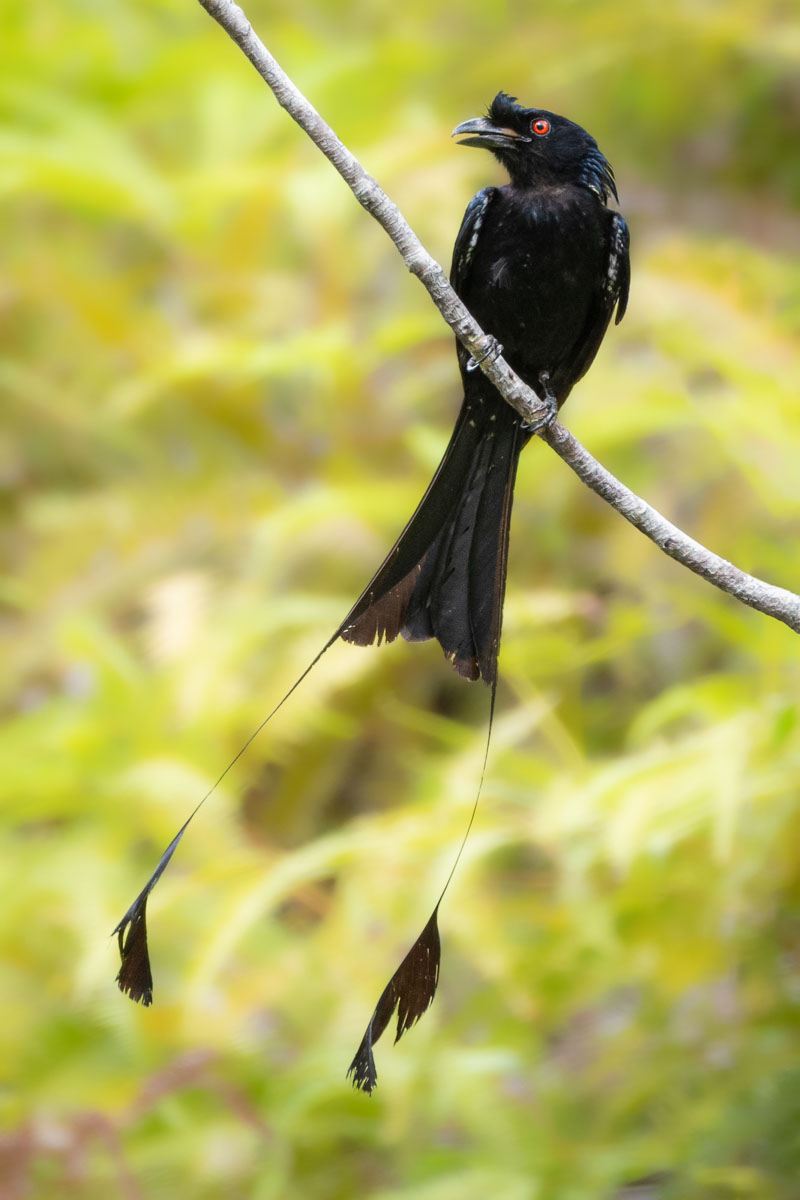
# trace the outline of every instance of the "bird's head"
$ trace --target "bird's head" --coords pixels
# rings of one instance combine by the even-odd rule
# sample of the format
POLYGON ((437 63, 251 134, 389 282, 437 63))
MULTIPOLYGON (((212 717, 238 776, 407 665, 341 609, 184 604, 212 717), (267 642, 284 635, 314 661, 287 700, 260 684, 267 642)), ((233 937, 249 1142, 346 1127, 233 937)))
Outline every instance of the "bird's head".
POLYGON ((473 118, 457 126, 452 135, 461 139, 459 144, 488 148, 508 171, 513 185, 526 186, 544 182, 580 184, 595 192, 605 204, 610 193, 617 199, 613 170, 593 139, 583 128, 565 118, 547 110, 521 107, 514 98, 500 91, 493 101, 486 117, 473 118))

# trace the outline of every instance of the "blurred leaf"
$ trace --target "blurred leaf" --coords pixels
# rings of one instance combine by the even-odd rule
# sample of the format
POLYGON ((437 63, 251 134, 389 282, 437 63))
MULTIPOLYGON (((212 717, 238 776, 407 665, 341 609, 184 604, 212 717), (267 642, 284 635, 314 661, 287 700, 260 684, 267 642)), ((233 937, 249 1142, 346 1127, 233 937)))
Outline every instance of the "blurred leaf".
MULTIPOLYGON (((419 499, 445 444, 460 399, 451 336, 384 238, 213 22, 186 0, 6 4, 0 17, 0 198, 4 266, 0 283, 1 813, 0 985, 4 1188, 11 1195, 254 1197, 599 1200, 659 1171, 675 1173, 664 1197, 796 1199, 800 1156, 797 1139, 800 894, 800 676, 794 635, 688 575, 585 491, 541 445, 525 451, 517 485, 495 740, 481 809, 440 927, 448 962, 432 1012, 386 1061, 372 1102, 346 1088, 343 1072, 382 982, 406 951, 409 905, 435 896, 458 844, 481 766, 487 696, 452 677, 436 646, 333 647, 205 808, 151 902, 159 1003, 144 1011, 118 995, 112 927, 181 821, 343 617, 419 499)), ((451 145, 448 132, 503 88, 586 123, 614 164, 634 249, 631 309, 564 410, 567 423, 610 468, 693 535, 745 568, 798 591, 800 314, 797 12, 778 0, 672 6, 579 0, 542 6, 313 1, 292 9, 254 0, 247 14, 277 57, 392 196, 445 266, 468 197, 502 172, 451 145)))

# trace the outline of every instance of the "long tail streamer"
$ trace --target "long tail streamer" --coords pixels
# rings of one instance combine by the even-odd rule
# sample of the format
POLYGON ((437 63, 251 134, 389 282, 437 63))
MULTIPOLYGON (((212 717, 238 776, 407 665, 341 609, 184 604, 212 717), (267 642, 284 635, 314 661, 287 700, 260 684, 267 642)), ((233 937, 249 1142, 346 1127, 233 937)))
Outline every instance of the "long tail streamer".
POLYGON ((149 1007, 153 998, 153 983, 147 939, 146 910, 148 897, 166 869, 191 822, 252 743, 303 681, 338 637, 341 630, 337 630, 284 695, 249 737, 196 806, 163 853, 155 870, 141 891, 112 932, 118 939, 121 963, 116 980, 120 989, 137 1002, 149 1007))
POLYGON ((386 1028, 397 1008, 397 1024, 395 1042, 418 1021, 434 1000, 438 982, 441 952, 438 919, 439 908, 456 871, 474 822, 483 786, 491 741, 497 685, 495 680, 491 686, 490 711, 486 745, 479 784, 466 829, 447 879, 425 927, 382 992, 355 1056, 347 1072, 355 1087, 370 1094, 377 1085, 377 1072, 372 1048, 386 1028))
MULTIPOLYGON (((395 1042, 418 1021, 433 1001, 438 983, 441 951, 438 923, 438 912, 463 853, 475 819, 483 786, 491 741, 496 699, 497 675, 492 680, 487 738, 479 784, 467 826, 447 879, 425 927, 382 992, 359 1047, 347 1073, 356 1088, 371 1094, 377 1083, 373 1047, 383 1033, 397 1008, 397 1026, 395 1042)), ((169 864, 191 822, 256 738, 300 685, 347 626, 346 620, 322 648, 284 695, 249 737, 196 806, 164 851, 152 875, 113 931, 118 939, 121 963, 117 978, 118 987, 133 1000, 149 1007, 153 998, 153 982, 148 945, 146 911, 149 896, 169 864)))

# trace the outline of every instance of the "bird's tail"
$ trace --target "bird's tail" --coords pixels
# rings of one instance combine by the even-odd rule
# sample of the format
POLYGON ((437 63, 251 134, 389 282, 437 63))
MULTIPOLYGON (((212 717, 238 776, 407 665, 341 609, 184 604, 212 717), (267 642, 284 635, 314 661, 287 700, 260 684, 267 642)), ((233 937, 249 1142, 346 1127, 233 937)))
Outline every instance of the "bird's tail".
POLYGON ((519 454, 529 436, 518 416, 495 396, 465 398, 449 444, 435 474, 418 507, 386 559, 337 631, 344 640, 361 646, 393 640, 400 634, 410 641, 436 638, 457 672, 468 679, 483 678, 490 686, 496 684, 513 491, 519 454))
MULTIPOLYGON (((153 985, 147 939, 146 908, 149 895, 168 866, 192 820, 260 732, 267 725, 338 637, 363 646, 402 635, 411 640, 437 638, 457 671, 471 680, 481 677, 492 687, 487 753, 491 734, 513 489, 519 452, 530 435, 509 407, 494 397, 465 399, 448 448, 420 504, 393 549, 348 616, 234 756, 197 805, 167 847, 151 877, 115 929, 122 961, 117 979, 120 989, 148 1006, 152 1001, 153 985)), ((383 995, 352 1068, 357 1084, 371 1090, 375 1081, 372 1045, 386 1025, 397 1002, 402 1015, 397 1036, 423 1013, 432 999, 438 975, 438 932, 435 919, 444 890, 427 926, 383 995)), ((474 819, 474 806, 462 848, 474 819)))

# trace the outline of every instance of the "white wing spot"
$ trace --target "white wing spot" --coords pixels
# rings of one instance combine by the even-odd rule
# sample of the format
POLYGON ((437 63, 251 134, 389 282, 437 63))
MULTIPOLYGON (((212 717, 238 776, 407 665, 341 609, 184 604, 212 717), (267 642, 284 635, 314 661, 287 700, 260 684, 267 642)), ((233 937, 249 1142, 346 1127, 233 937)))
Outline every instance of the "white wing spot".
POLYGON ((490 193, 487 191, 483 196, 479 207, 474 215, 471 235, 465 251, 460 260, 460 268, 462 273, 465 271, 471 261, 478 239, 490 198, 490 193))
POLYGON ((607 263, 606 276, 604 283, 605 290, 610 293, 615 293, 619 286, 619 268, 620 256, 624 248, 624 238, 621 225, 615 219, 614 226, 614 236, 607 263))

